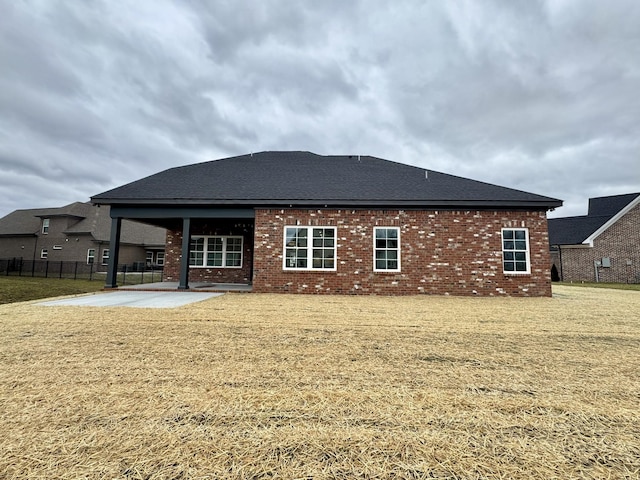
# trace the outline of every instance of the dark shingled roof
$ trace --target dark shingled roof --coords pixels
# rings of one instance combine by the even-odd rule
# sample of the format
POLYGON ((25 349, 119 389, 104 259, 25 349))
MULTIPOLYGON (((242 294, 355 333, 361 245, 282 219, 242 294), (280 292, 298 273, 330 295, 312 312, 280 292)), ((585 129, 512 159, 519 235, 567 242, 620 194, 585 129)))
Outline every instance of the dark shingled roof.
POLYGON ((99 204, 226 205, 265 206, 269 205, 396 206, 487 207, 512 207, 545 209, 558 207, 562 204, 560 200, 424 169, 369 156, 323 156, 308 152, 262 152, 173 168, 92 197, 92 201, 99 204))
POLYGON ((582 243, 609 220, 640 195, 640 193, 628 194, 604 197, 590 198, 588 215, 584 216, 579 216, 548 219, 549 239, 550 245, 577 245, 582 243))
POLYGON ((640 193, 631 193, 620 195, 590 198, 589 201, 588 216, 592 217, 599 216, 606 216, 610 218, 616 214, 635 199, 640 193))
POLYGON ((41 227, 41 222, 37 215, 45 209, 40 209, 38 210, 16 210, 13 212, 0 219, 0 236, 33 236, 37 234, 41 227))

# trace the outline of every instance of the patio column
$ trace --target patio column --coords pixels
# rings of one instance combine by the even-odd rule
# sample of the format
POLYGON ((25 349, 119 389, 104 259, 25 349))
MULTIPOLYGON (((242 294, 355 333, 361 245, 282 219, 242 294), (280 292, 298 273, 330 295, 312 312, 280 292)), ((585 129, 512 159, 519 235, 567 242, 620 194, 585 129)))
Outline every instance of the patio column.
POLYGON ((122 218, 117 216, 116 218, 112 218, 111 227, 109 249, 108 270, 106 280, 105 288, 117 288, 117 269, 119 257, 120 240, 121 232, 121 226, 122 218))
POLYGON ((185 217, 183 220, 182 243, 182 251, 180 267, 180 279, 178 289, 183 290, 189 289, 189 282, 188 278, 189 274, 189 252, 191 236, 190 233, 190 218, 185 217))

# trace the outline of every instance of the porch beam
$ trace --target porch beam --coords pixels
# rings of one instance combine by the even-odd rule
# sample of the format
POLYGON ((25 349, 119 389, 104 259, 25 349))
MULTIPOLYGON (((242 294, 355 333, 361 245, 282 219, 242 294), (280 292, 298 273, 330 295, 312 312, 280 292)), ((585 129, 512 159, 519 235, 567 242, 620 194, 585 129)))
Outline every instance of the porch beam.
POLYGON ((120 217, 132 219, 155 219, 180 218, 255 218, 255 210, 252 208, 222 208, 204 207, 200 208, 196 207, 161 207, 157 206, 151 207, 123 206, 111 205, 111 214, 120 217))

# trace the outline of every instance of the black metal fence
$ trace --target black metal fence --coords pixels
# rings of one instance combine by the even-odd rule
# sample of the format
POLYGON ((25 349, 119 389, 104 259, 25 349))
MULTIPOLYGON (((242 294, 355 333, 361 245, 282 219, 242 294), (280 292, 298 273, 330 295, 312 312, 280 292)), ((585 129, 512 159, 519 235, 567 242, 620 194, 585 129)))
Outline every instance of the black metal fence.
MULTIPOLYGON (((97 270, 94 264, 87 264, 86 262, 64 261, 34 260, 28 260, 19 258, 0 259, 0 275, 5 276, 37 277, 67 279, 106 280, 106 266, 97 270)), ((158 282, 162 281, 162 269, 146 269, 143 261, 135 263, 118 265, 118 283, 122 285, 158 282)))

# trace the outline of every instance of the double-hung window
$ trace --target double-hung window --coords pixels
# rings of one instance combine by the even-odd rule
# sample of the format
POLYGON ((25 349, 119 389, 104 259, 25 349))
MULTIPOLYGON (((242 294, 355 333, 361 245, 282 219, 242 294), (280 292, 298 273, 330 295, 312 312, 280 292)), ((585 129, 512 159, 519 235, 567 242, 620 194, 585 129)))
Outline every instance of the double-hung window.
POLYGON ((110 250, 108 249, 103 249, 102 252, 102 265, 107 265, 108 263, 110 252, 110 250))
POLYGON ((530 273, 529 252, 529 247, 528 230, 525 228, 517 228, 515 229, 502 229, 502 239, 503 269, 504 273, 525 274, 530 273))
POLYGON ((336 237, 336 227, 285 227, 284 252, 284 270, 336 270, 336 250, 337 246, 336 237))
POLYGON ((195 236, 191 238, 189 261, 190 266, 197 267, 232 268, 240 268, 242 265, 242 255, 243 237, 239 236, 195 236))
POLYGON ((385 271, 395 272, 400 271, 400 233, 398 227, 374 227, 374 271, 384 272, 385 271))
POLYGON ((88 249, 87 252, 87 264, 93 264, 95 259, 95 255, 96 253, 95 249, 88 249))
POLYGON ((49 231, 50 219, 46 218, 42 220, 42 234, 48 234, 49 231))

